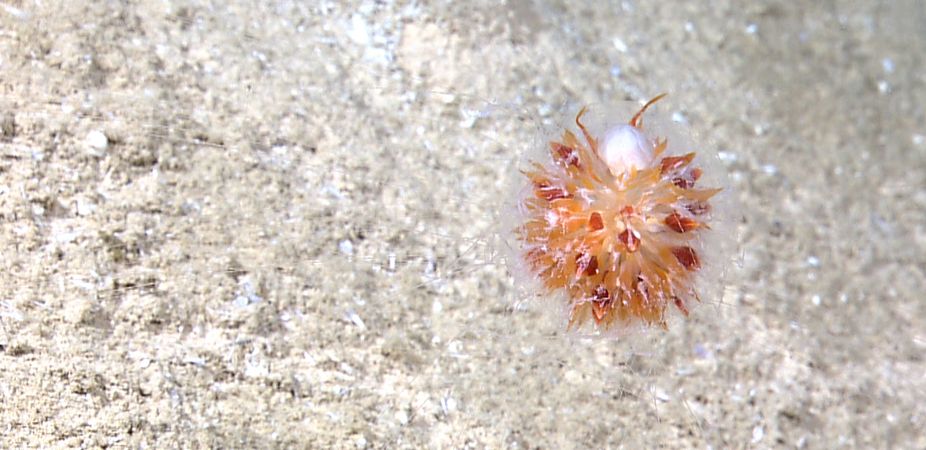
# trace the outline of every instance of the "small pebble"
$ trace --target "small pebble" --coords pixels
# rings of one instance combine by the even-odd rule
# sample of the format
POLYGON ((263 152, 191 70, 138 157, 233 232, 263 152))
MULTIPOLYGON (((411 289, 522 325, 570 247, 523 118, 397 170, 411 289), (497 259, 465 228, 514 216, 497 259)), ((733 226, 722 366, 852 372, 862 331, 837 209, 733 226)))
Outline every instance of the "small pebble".
POLYGON ((764 429, 762 426, 758 425, 753 428, 752 435, 752 443, 755 444, 761 441, 764 437, 764 429))
POLYGON ((717 156, 721 161, 726 163, 730 163, 734 162, 738 160, 738 156, 734 153, 727 151, 722 150, 717 152, 717 156))
POLYGON ((614 37, 616 38, 613 38, 612 42, 616 50, 622 53, 626 53, 628 51, 628 47, 626 43, 620 38, 618 37, 614 37))
POLYGON ((885 80, 878 80, 877 85, 878 91, 882 94, 889 94, 891 91, 891 85, 885 80))
POLYGON ((353 245, 351 241, 346 239, 339 242, 338 246, 341 253, 345 255, 349 256, 353 255, 353 245))
POLYGON ((441 399, 441 408, 445 415, 449 415, 451 413, 455 412, 457 408, 457 404, 456 400, 452 397, 448 395, 441 399))
POLYGON ((361 330, 366 330, 365 324, 359 315, 353 310, 349 310, 346 314, 346 318, 361 330))
POLYGON ((103 152, 108 148, 108 139, 102 131, 94 130, 89 133, 86 138, 86 142, 91 152, 95 156, 103 156, 103 152))

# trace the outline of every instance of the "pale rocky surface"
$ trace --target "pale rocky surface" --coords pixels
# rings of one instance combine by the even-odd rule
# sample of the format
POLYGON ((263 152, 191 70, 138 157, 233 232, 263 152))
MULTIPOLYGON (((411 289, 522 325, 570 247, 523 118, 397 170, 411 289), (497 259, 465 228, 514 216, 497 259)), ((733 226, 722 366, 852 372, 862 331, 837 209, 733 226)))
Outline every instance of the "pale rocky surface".
POLYGON ((617 2, 208 2, 202 1, 80 2, 13 0, 0 3, 0 407, 1 447, 225 448, 926 448, 926 415, 926 213, 926 10, 919 1, 617 2), (692 128, 707 152, 718 152, 731 181, 740 263, 707 288, 724 292, 666 331, 616 340, 563 337, 534 301, 513 309, 523 297, 499 257, 500 199, 509 194, 513 160, 543 140, 542 129, 583 105, 644 100, 662 91, 671 94, 657 109, 692 128))

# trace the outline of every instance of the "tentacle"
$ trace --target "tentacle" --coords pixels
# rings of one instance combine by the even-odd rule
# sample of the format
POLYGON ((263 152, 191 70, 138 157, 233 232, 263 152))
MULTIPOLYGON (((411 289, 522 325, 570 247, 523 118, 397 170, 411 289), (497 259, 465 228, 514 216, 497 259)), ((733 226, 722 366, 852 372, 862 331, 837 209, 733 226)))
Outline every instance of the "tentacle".
POLYGON ((586 127, 581 122, 581 118, 588 110, 587 106, 584 106, 577 115, 575 121, 578 126, 582 132, 589 146, 596 155, 598 151, 597 141, 588 131, 586 127))
POLYGON ((638 129, 642 129, 643 121, 643 115, 648 107, 660 100, 668 94, 663 92, 662 94, 658 95, 647 102, 633 117, 629 122, 630 125, 638 129))

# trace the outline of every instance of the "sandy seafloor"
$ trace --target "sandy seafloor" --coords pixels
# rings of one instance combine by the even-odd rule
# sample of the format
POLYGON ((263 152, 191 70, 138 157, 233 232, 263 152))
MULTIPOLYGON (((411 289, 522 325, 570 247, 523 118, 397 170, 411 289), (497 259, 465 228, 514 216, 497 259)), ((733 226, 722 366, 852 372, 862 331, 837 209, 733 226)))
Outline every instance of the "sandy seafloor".
POLYGON ((422 2, 56 1, 4 0, 0 6, 0 441, 3 448, 925 448, 926 424, 926 8, 921 1, 422 2), (663 331, 607 340, 564 335, 541 302, 528 296, 508 274, 495 234, 506 213, 499 201, 511 193, 512 161, 545 139, 539 131, 583 104, 638 102, 662 91, 671 93, 655 112, 688 124, 705 156, 719 155, 733 206, 724 211, 737 249, 723 279, 704 280, 705 304, 663 331))

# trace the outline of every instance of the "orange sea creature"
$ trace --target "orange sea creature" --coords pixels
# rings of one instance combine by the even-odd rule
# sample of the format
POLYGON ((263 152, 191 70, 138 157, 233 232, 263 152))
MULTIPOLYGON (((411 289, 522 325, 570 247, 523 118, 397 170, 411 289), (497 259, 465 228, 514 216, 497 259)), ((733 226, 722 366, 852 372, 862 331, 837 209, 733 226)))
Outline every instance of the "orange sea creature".
POLYGON ((722 189, 696 187, 703 170, 692 165, 697 153, 666 155, 668 139, 648 136, 643 129, 643 116, 648 107, 662 98, 665 93, 647 102, 628 122, 609 129, 599 137, 593 136, 581 120, 588 108, 581 109, 575 119, 584 141, 567 129, 560 140, 550 142, 550 160, 545 164, 535 162, 523 172, 531 186, 518 202, 524 218, 514 229, 520 257, 531 274, 538 279, 548 292, 564 292, 567 303, 569 329, 591 324, 601 332, 637 323, 667 327, 667 312, 673 307, 687 317, 691 303, 700 301, 695 280, 702 263, 702 235, 710 230, 711 200, 722 189))

